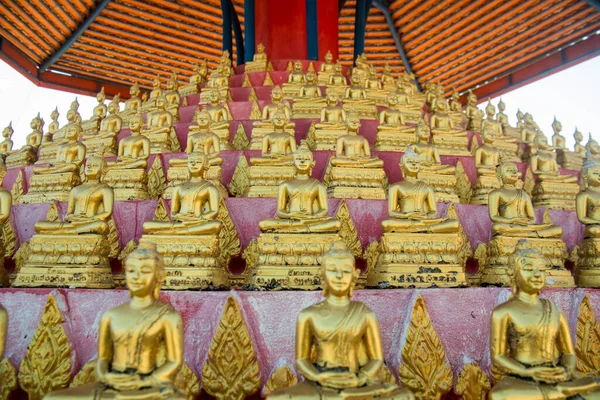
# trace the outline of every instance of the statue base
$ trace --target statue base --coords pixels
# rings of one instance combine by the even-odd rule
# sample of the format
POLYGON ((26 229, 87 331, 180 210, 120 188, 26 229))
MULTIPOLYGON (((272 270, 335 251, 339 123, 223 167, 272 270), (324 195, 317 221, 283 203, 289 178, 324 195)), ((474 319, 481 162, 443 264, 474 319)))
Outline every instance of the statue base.
POLYGON ((183 97, 199 93, 200 91, 200 83, 196 83, 194 84, 190 84, 183 86, 178 89, 178 91, 181 97, 183 97))
POLYGON ((388 105, 387 98, 389 94, 389 91, 387 90, 370 89, 366 89, 367 98, 374 101, 377 106, 383 106, 387 107, 388 105))
POLYGON ((51 174, 44 175, 44 174, 33 175, 30 180, 30 184, 28 192, 21 197, 20 202, 22 204, 42 203, 56 201, 68 201, 70 192, 72 188, 81 184, 81 180, 79 174, 68 172, 67 173, 51 174))
POLYGON ((108 257, 110 250, 108 239, 104 235, 90 234, 77 235, 51 234, 36 234, 29 240, 30 254, 24 265, 16 274, 12 287, 65 287, 88 288, 110 288, 114 287, 113 277, 108 257))
MULTIPOLYGON (((253 127, 251 134, 251 141, 249 147, 250 150, 262 150, 262 144, 264 136, 274 131, 273 125, 269 127, 253 127)), ((289 133, 290 135, 295 136, 295 124, 291 123, 286 126, 285 131, 289 133)))
POLYGON ((201 89, 200 96, 200 103, 211 103, 211 99, 210 97, 213 90, 217 90, 219 94, 219 102, 227 102, 232 100, 228 85, 220 88, 210 87, 206 87, 201 89))
POLYGON ((262 72, 266 72, 268 69, 268 62, 266 61, 250 61, 245 64, 244 71, 246 73, 262 72))
POLYGON ((148 176, 145 169, 110 169, 103 178, 103 182, 107 184, 113 188, 115 200, 144 200, 151 199, 147 188, 148 184, 148 176))
POLYGON ((167 153, 172 152, 176 152, 180 151, 180 146, 179 148, 175 145, 174 140, 178 141, 176 133, 172 126, 169 133, 164 132, 156 134, 144 134, 150 140, 151 144, 150 153, 153 154, 167 153))
POLYGON ((492 190, 502 187, 497 177, 491 176, 480 175, 477 179, 475 184, 473 188, 473 193, 470 202, 471 204, 486 205, 488 204, 488 200, 489 194, 492 190))
POLYGON ((278 190, 278 186, 285 181, 292 179, 296 176, 296 171, 294 165, 290 166, 250 166, 249 171, 249 177, 250 185, 243 197, 277 197, 278 190))
POLYGON ((519 155, 520 148, 517 143, 508 143, 501 141, 503 140, 496 139, 492 145, 500 152, 500 157, 502 162, 521 162, 521 159, 519 155))
POLYGON ((326 88, 326 96, 328 96, 332 94, 336 96, 339 99, 343 99, 345 96, 347 86, 346 85, 342 86, 329 86, 329 84, 326 88))
POLYGON ((532 201, 535 208, 543 208, 567 210, 575 210, 576 206, 576 197, 580 189, 579 185, 575 183, 543 182, 538 182, 533 189, 532 201))
POLYGON ((219 241, 217 235, 144 235, 140 238, 140 243, 147 242, 155 243, 158 251, 163 257, 165 265, 166 277, 163 288, 169 290, 187 290, 192 289, 199 290, 228 288, 228 273, 225 266, 219 265, 217 258, 219 254, 219 241))
POLYGON ((337 140, 342 136, 346 135, 348 132, 346 128, 338 129, 321 129, 317 128, 315 131, 315 150, 335 151, 336 149, 337 140))
MULTIPOLYGON (((480 262, 480 270, 482 270, 481 285, 510 286, 510 279, 508 273, 508 259, 513 252, 517 243, 523 237, 494 236, 489 242, 487 246, 487 259, 485 263, 480 262)), ((564 268, 564 262, 567 256, 567 249, 565 244, 562 239, 552 238, 527 238, 528 244, 531 248, 538 249, 548 261, 551 267, 546 272, 547 277, 546 281, 546 285, 550 287, 575 287, 574 279, 570 272, 564 268)))
MULTIPOLYGON (((187 166, 170 166, 167 175, 168 185, 162 196, 165 199, 171 199, 175 187, 190 180, 189 173, 187 166)), ((228 191, 221 182, 222 174, 222 167, 217 165, 213 166, 210 166, 206 172, 205 179, 207 180, 217 188, 221 197, 225 198, 229 197, 228 191)))
MULTIPOLYGON (((422 107, 413 109, 411 108, 396 107, 402 114, 404 117, 406 123, 412 123, 416 125, 417 125, 423 116, 423 114, 422 107)), ((413 140, 414 142, 414 137, 413 140)))
POLYGON ((367 286, 374 287, 406 288, 413 287, 452 287, 467 286, 467 280, 465 270, 466 259, 469 255, 462 251, 464 246, 468 244, 462 232, 444 234, 436 233, 383 233, 380 245, 380 253, 374 267, 369 273, 367 286))
POLYGON ((52 163, 56 161, 56 157, 58 146, 51 143, 47 144, 42 144, 39 149, 39 155, 35 164, 47 164, 52 163))
POLYGON ((358 115, 359 118, 365 120, 378 120, 378 113, 376 105, 373 102, 365 104, 361 104, 360 102, 355 102, 344 100, 343 103, 343 107, 344 111, 348 114, 352 113, 358 115))
POLYGON ((321 290, 320 266, 323 256, 333 243, 342 239, 338 234, 298 233, 261 233, 257 241, 259 257, 256 265, 251 271, 251 285, 260 288, 273 290, 280 289, 321 290))
POLYGON ((578 171, 582 169, 584 163, 584 159, 578 154, 574 152, 561 149, 557 149, 557 163, 564 168, 578 171))
POLYGON ((328 197, 339 198, 368 199, 377 199, 386 200, 386 191, 384 187, 384 182, 386 175, 383 168, 363 168, 341 167, 331 167, 330 173, 330 177, 326 177, 326 181, 328 197))
POLYGON ((591 287, 600 288, 600 239, 594 238, 587 238, 582 241, 577 253, 578 257, 576 268, 574 272, 578 287, 591 287))
POLYGON ((102 150, 104 150, 104 156, 109 157, 113 156, 117 156, 117 151, 118 147, 117 142, 116 135, 108 138, 96 138, 92 137, 83 139, 82 142, 86 147, 86 152, 87 156, 98 153, 102 150))
POLYGON ((320 117, 321 109, 327 106, 325 100, 321 98, 315 98, 311 99, 296 99, 293 104, 292 109, 292 118, 303 119, 319 119, 320 117))
POLYGON ((378 131, 376 137, 376 141, 373 150, 382 151, 405 152, 407 147, 415 142, 415 134, 416 128, 414 127, 406 126, 404 129, 395 131, 386 130, 384 131, 378 131))
POLYGON ((468 144, 468 137, 454 137, 441 133, 437 134, 433 134, 432 144, 436 146, 438 150, 441 155, 464 156, 470 156, 472 155, 467 148, 468 144))
POLYGON ((6 168, 16 168, 25 166, 30 165, 35 163, 37 159, 37 153, 33 147, 31 147, 27 150, 19 150, 8 155, 5 160, 5 164, 6 168))
POLYGON ((282 86, 283 98, 286 100, 292 100, 300 95, 299 94, 299 93, 302 86, 303 85, 299 84, 284 83, 282 86))
POLYGON ((433 171, 422 170, 418 175, 418 179, 424 182, 434 190, 436 202, 442 202, 461 203, 456 189, 457 179, 455 175, 440 174, 433 171))

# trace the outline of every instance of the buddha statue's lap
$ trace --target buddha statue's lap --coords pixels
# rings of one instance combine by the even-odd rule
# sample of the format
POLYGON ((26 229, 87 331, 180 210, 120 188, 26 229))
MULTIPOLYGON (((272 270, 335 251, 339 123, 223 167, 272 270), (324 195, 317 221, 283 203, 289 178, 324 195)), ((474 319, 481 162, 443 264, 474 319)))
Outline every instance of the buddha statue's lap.
POLYGON ((468 140, 466 130, 455 127, 454 123, 448 112, 448 105, 445 99, 442 97, 437 99, 436 98, 434 111, 430 121, 432 137, 433 135, 432 143, 436 145, 441 154, 456 155, 470 155, 467 148, 468 140))
MULTIPOLYGON (((3 164, 8 168, 13 168, 33 164, 37 159, 38 148, 41 144, 43 139, 43 133, 42 131, 44 122, 40 117, 39 112, 36 117, 32 119, 30 126, 32 131, 26 138, 26 144, 21 149, 12 151, 7 154, 3 164)), ((52 115, 58 118, 58 111, 54 109, 52 115)))
POLYGON ((101 121, 106 117, 107 113, 107 107, 104 103, 106 97, 104 93, 104 86, 101 90, 97 95, 98 105, 94 108, 92 117, 89 120, 83 121, 81 123, 84 135, 95 135, 100 128, 101 121))
POLYGON ((583 185, 581 190, 576 197, 576 209, 579 222, 584 225, 584 237, 579 246, 575 272, 578 287, 600 287, 600 165, 595 160, 587 159, 581 172, 583 185))
POLYGON ((151 154, 170 152, 179 152, 181 148, 176 132, 173 126, 173 116, 170 112, 166 110, 167 104, 167 99, 162 94, 155 100, 156 110, 147 114, 146 125, 141 132, 151 141, 151 154))

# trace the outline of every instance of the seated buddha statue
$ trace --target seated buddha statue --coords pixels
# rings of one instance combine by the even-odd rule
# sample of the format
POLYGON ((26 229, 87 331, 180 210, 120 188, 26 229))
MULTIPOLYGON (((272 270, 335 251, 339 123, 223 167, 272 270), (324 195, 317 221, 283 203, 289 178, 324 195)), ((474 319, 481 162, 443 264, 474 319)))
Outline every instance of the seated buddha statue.
POLYGON ((151 141, 151 154, 171 152, 176 152, 180 151, 181 147, 173 125, 173 115, 166 110, 167 102, 165 96, 161 96, 156 99, 155 106, 156 110, 148 114, 146 120, 146 125, 141 132, 151 141))
POLYGON ((542 135, 538 135, 535 140, 536 152, 531 158, 531 168, 534 175, 536 175, 539 181, 546 182, 577 183, 577 176, 560 174, 556 160, 556 155, 552 152, 552 148, 548 145, 546 137, 542 135))
POLYGON ((483 112, 477 108, 477 98, 475 94, 469 89, 467 96, 467 104, 465 110, 465 114, 467 118, 467 129, 474 131, 481 131, 481 125, 483 117, 483 112))
POLYGON ((205 59, 203 59, 201 64, 195 63, 193 67, 193 74, 190 76, 188 84, 182 86, 178 89, 181 96, 186 96, 198 93, 200 92, 200 85, 207 80, 208 72, 208 67, 205 59))
MULTIPOLYGON (((35 234, 29 241, 31 254, 18 273, 14 283, 15 286, 43 286, 105 288, 113 287, 113 278, 108 258, 110 247, 108 239, 109 223, 113 213, 114 197, 112 187, 100 181, 107 167, 103 157, 99 155, 91 155, 87 160, 85 167, 86 182, 71 189, 68 195, 67 212, 63 222, 59 220, 39 221, 34 226, 35 234), (44 275, 42 279, 37 279, 40 275, 44 275)), ((74 165, 79 175, 79 167, 74 165)), ((85 156, 85 147, 78 143, 82 147, 85 156)), ((72 133, 68 133, 70 138, 74 137, 72 133)), ((33 174, 39 174, 35 168, 33 174)))
POLYGON ((530 145, 534 143, 535 139, 540 131, 538 125, 534 122, 533 117, 530 113, 525 113, 523 117, 523 121, 520 127, 521 133, 521 140, 522 142, 530 145))
POLYGON ((60 126, 59 121, 58 123, 59 114, 57 106, 51 113, 50 118, 51 116, 51 122, 48 127, 48 131, 47 134, 50 138, 51 141, 52 136, 59 130, 60 126))
POLYGON ((398 99, 396 107, 403 113, 407 122, 416 123, 422 118, 423 114, 423 102, 415 101, 408 92, 401 88, 400 81, 398 81, 397 87, 395 93, 398 99))
POLYGON ((496 110, 494 106, 489 99, 485 108, 485 112, 486 118, 482 122, 481 130, 487 129, 495 137, 500 137, 503 135, 503 131, 502 126, 499 121, 495 119, 496 110))
POLYGON ((148 99, 143 103, 142 108, 143 112, 154 112, 157 108, 156 103, 159 97, 163 97, 163 91, 161 85, 160 77, 156 77, 152 84, 153 88, 149 95, 148 99))
MULTIPOLYGON (((203 110, 205 110, 209 113, 211 120, 211 131, 219 136, 222 147, 224 150, 228 150, 232 149, 230 142, 230 122, 232 118, 228 108, 222 104, 217 90, 210 91, 210 104, 204 107, 203 110)), ((198 129, 197 126, 192 124, 189 128, 189 132, 193 133, 198 129)))
POLYGON ((231 97, 229 92, 230 82, 230 77, 227 72, 229 68, 225 65, 220 64, 210 75, 205 86, 201 91, 200 101, 203 103, 211 102, 210 98, 213 91, 217 92, 219 98, 219 102, 224 101, 230 101, 231 97))
POLYGON ((453 89, 449 103, 449 114, 452 118, 456 126, 460 127, 465 126, 467 119, 464 113, 462 108, 462 104, 459 100, 460 96, 456 89, 453 89))
POLYGON ((376 69, 371 66, 368 78, 364 82, 364 86, 366 94, 368 99, 374 100, 377 105, 382 106, 387 106, 387 97, 390 92, 386 89, 384 91, 382 82, 378 78, 376 69))
POLYGON ((579 222, 584 225, 584 238, 579 246, 577 264, 575 270, 578 287, 598 287, 600 282, 600 272, 597 267, 599 262, 598 255, 600 252, 600 164, 593 160, 587 160, 584 165, 581 171, 582 187, 576 198, 576 209, 579 222))
POLYGON ((140 243, 139 247, 130 254, 124 262, 125 281, 128 286, 130 301, 107 311, 100 318, 98 337, 98 359, 95 372, 96 382, 53 392, 43 398, 51 400, 84 399, 133 399, 146 400, 151 399, 162 400, 170 399, 185 400, 187 396, 175 387, 175 380, 184 362, 184 351, 183 324, 181 315, 168 304, 158 300, 160 290, 166 275, 163 259, 157 251, 155 243, 140 243), (158 353, 165 353, 164 360, 158 360, 158 353))
POLYGON ((114 189, 115 200, 144 200, 150 198, 147 187, 148 181, 148 176, 146 171, 150 154, 151 142, 145 135, 141 135, 144 122, 141 113, 130 119, 130 125, 131 135, 123 138, 119 141, 117 160, 113 161, 107 162, 107 171, 102 180, 114 189))
POLYGON ((597 163, 600 163, 600 146, 597 141, 592 138, 591 133, 589 135, 588 141, 585 147, 586 148, 586 152, 585 161, 590 161, 592 160, 597 163))
POLYGON ((37 152, 43 140, 43 133, 42 131, 44 123, 43 119, 40 118, 40 114, 38 112, 37 116, 32 119, 30 126, 33 131, 26 136, 26 143, 21 149, 10 152, 5 158, 4 163, 7 168, 13 168, 33 164, 37 159, 37 152))
POLYGON ((302 85, 297 96, 294 100, 292 108, 292 113, 294 118, 319 118, 321 109, 326 106, 326 101, 323 97, 320 88, 316 83, 317 75, 313 72, 308 72, 306 75, 307 84, 302 85))
POLYGON ((496 169, 501 161, 501 153, 496 146, 495 139, 495 130, 489 125, 485 125, 485 120, 481 136, 483 144, 477 147, 474 154, 475 165, 477 172, 477 179, 473 188, 473 193, 471 197, 471 204, 481 204, 486 205, 488 202, 489 194, 492 190, 500 188, 501 184, 496 173, 496 169))
POLYGON ((95 108, 94 106, 92 117, 88 120, 84 121, 81 123, 83 130, 84 135, 92 135, 96 134, 100 127, 101 121, 106 117, 107 113, 107 107, 105 104, 106 97, 104 91, 104 86, 101 90, 96 97, 98 104, 95 108))
POLYGON ((581 144, 584 138, 582 133, 576 128, 575 127, 575 132, 573 133, 573 137, 575 142, 574 147, 574 151, 577 155, 583 159, 587 156, 586 155, 587 150, 585 146, 581 144))
POLYGON ((379 123, 377 127, 377 134, 374 149, 380 151, 405 151, 406 147, 413 142, 415 129, 414 127, 406 124, 404 113, 398 107, 398 92, 391 92, 387 97, 387 108, 379 112, 379 123))
MULTIPOLYGON (((67 112, 67 125, 55 131, 51 135, 45 134, 39 147, 39 152, 38 159, 36 163, 39 164, 51 163, 56 157, 58 147, 68 141, 66 133, 70 125, 77 125, 81 128, 82 119, 78 111, 79 105, 77 98, 71 103, 69 110, 67 112)), ((79 140, 83 133, 83 129, 78 130, 78 135, 77 140, 79 140)))
POLYGON ((338 97, 334 94, 327 94, 327 106, 321 109, 320 118, 320 122, 315 124, 316 149, 319 150, 334 150, 338 138, 346 133, 346 112, 342 107, 338 106, 338 97))
POLYGON ((167 103, 166 110, 173 115, 173 122, 176 123, 180 121, 179 108, 181 104, 181 96, 179 92, 179 85, 177 75, 174 70, 171 76, 167 82, 166 91, 163 93, 167 103))
POLYGON ((380 244, 380 252, 376 261, 376 266, 369 274, 366 285, 374 287, 443 287, 464 286, 466 282, 465 267, 469 244, 458 220, 450 217, 438 217, 435 194, 432 188, 418 178, 421 164, 421 157, 409 149, 401 158, 400 165, 403 175, 403 180, 390 186, 388 194, 388 208, 389 218, 381 222, 383 233, 380 244))
POLYGON ((454 155, 470 155, 467 149, 468 141, 466 130, 456 127, 453 120, 448 113, 448 104, 443 98, 436 101, 436 106, 430 119, 431 132, 433 137, 433 142, 443 154, 454 155))
POLYGON ((263 72, 267 71, 268 67, 268 57, 265 51, 265 46, 260 42, 257 47, 257 52, 253 56, 253 60, 246 63, 244 71, 245 73, 258 72, 263 72))
POLYGON ((358 134, 361 124, 357 115, 349 114, 346 121, 347 133, 337 139, 335 155, 329 159, 329 163, 331 167, 330 176, 326 178, 326 183, 329 197, 346 198, 381 199, 385 199, 384 180, 386 176, 383 166, 383 161, 376 156, 371 155, 369 143, 365 137, 358 134))
POLYGON ((103 149, 105 156, 113 156, 117 154, 117 138, 122 128, 122 119, 119 115, 119 106, 120 96, 118 93, 109 104, 108 107, 108 115, 101 121, 99 130, 96 132, 86 134, 84 133, 82 142, 85 144, 87 150, 91 155, 103 149))
POLYGON ((486 118, 482 121, 481 132, 486 131, 494 138, 494 145, 500 152, 502 159, 508 161, 520 161, 519 153, 520 151, 518 140, 514 137, 507 135, 501 122, 495 118, 496 111, 494 106, 488 99, 488 103, 485 108, 486 118))
POLYGON ((387 62, 384 65, 382 74, 381 78, 382 88, 391 91, 395 91, 396 89, 396 80, 393 76, 391 72, 391 68, 387 62))
POLYGON ((335 94, 338 98, 342 98, 345 96, 345 92, 348 85, 346 76, 342 75, 342 65, 338 62, 334 66, 334 71, 329 77, 326 90, 326 95, 335 94))
MULTIPOLYGON (((582 157, 581 155, 567 149, 566 144, 566 138, 561 134, 562 128, 562 124, 554 116, 554 120, 552 124, 553 133, 552 140, 552 148, 556 150, 557 163, 565 169, 580 170, 583 166, 583 160, 585 156, 582 157)), ((582 140, 582 136, 580 140, 582 140)))
POLYGON ((343 100, 343 107, 346 111, 358 114, 361 119, 378 119, 377 107, 374 100, 368 97, 367 91, 361 85, 361 79, 359 75, 353 75, 351 78, 351 85, 346 88, 345 96, 343 100))
POLYGON ((289 99, 293 99, 297 96, 302 85, 306 84, 306 76, 303 70, 303 66, 301 61, 297 60, 294 64, 294 68, 292 72, 288 75, 288 82, 283 84, 283 90, 284 98, 289 99))
POLYGON ((519 140, 521 137, 521 133, 519 129, 513 127, 509 124, 509 120, 507 114, 505 113, 506 107, 505 103, 500 99, 498 106, 498 112, 496 116, 496 120, 502 125, 503 131, 504 136, 514 138, 519 140))
POLYGON ((329 79, 335 72, 335 65, 336 65, 333 61, 333 56, 331 52, 332 51, 328 51, 325 56, 325 62, 321 64, 318 75, 317 81, 319 86, 325 86, 329 84, 329 79))
POLYGON ((220 73, 227 77, 228 78, 230 78, 234 73, 232 65, 232 59, 230 53, 228 49, 224 50, 220 58, 219 65, 221 69, 220 73))
POLYGON ((379 324, 375 313, 361 302, 351 300, 354 288, 361 271, 356 268, 354 256, 340 243, 336 243, 323 256, 320 273, 325 300, 302 310, 298 317, 296 325, 296 365, 299 372, 304 378, 303 382, 270 394, 266 399, 273 400, 298 399, 345 399, 356 398, 411 400, 416 397, 407 389, 399 389, 395 384, 383 383, 380 379, 384 361, 379 324))
POLYGON ((530 248, 527 240, 520 240, 508 260, 508 268, 513 294, 507 301, 494 309, 491 318, 490 341, 490 353, 493 370, 499 377, 488 396, 489 400, 522 399, 540 400, 551 399, 596 399, 600 390, 600 382, 597 378, 587 377, 576 378, 576 367, 577 357, 573 342, 569 320, 551 300, 540 298, 541 292, 550 277, 549 273, 551 266, 545 256, 536 249, 530 248))
POLYGON ((122 119, 124 128, 129 126, 129 120, 134 117, 137 113, 141 111, 142 107, 142 101, 140 97, 140 89, 137 80, 130 88, 130 98, 126 100, 124 106, 124 110, 120 111, 119 115, 122 119))
POLYGON ((562 150, 566 149, 566 138, 561 134, 562 128, 562 124, 556 119, 555 115, 552 124, 553 134, 551 139, 552 141, 552 147, 557 150, 562 150))
POLYGON ((368 59, 365 53, 357 55, 355 62, 355 66, 352 68, 351 75, 352 76, 356 75, 358 78, 358 86, 362 87, 365 80, 369 77, 370 71, 370 67, 368 63, 368 59))
POLYGON ((250 149, 255 150, 262 149, 262 140, 265 135, 273 131, 273 126, 272 119, 277 110, 281 107, 286 116, 287 121, 286 126, 286 131, 291 134, 294 134, 295 130, 295 123, 289 120, 292 116, 292 110, 289 104, 286 100, 283 100, 283 92, 280 86, 276 85, 271 89, 271 102, 263 107, 261 120, 253 122, 253 127, 251 137, 250 149))
POLYGON ((12 136, 14 132, 12 125, 12 120, 8 126, 3 129, 2 134, 3 139, 0 143, 0 164, 5 165, 5 161, 7 156, 11 153, 13 146, 12 136))

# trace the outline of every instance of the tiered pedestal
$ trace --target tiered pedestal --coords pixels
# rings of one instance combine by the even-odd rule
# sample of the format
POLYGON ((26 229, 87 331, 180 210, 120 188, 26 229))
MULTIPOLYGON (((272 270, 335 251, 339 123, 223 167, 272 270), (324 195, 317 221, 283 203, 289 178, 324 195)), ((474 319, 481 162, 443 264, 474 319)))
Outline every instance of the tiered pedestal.
POLYGON ((277 197, 278 190, 278 186, 285 181, 292 179, 296 176, 296 171, 294 165, 288 166, 250 166, 249 171, 249 179, 250 185, 243 197, 277 197))
POLYGON ((376 105, 379 106, 386 106, 388 105, 387 98, 390 92, 386 90, 366 89, 367 98, 371 100, 375 101, 376 105))
POLYGON ((410 127, 410 130, 401 132, 399 131, 391 131, 387 130, 383 131, 378 131, 374 148, 374 150, 381 151, 388 151, 405 152, 407 147, 415 142, 415 135, 416 127, 410 127))
POLYGON ((458 287, 467 285, 465 270, 466 255, 460 256, 465 242, 464 233, 437 234, 401 233, 384 233, 381 239, 380 252, 376 264, 369 273, 367 285, 371 287, 419 288, 432 287, 458 287))
POLYGON ((360 119, 371 120, 378 120, 378 111, 375 103, 359 104, 361 103, 345 100, 344 99, 342 107, 347 114, 353 113, 357 114, 360 119))
POLYGON ((246 73, 263 72, 268 71, 268 61, 250 61, 245 64, 244 68, 244 72, 246 73))
POLYGON ((445 175, 437 173, 434 171, 421 170, 418 175, 418 179, 424 182, 434 190, 436 202, 444 202, 459 203, 460 201, 457 191, 456 185, 457 183, 457 179, 455 175, 445 175))
MULTIPOLYGON (((262 150, 262 144, 264 136, 275 131, 273 127, 267 128, 257 127, 253 127, 251 135, 251 141, 249 147, 250 150, 262 150)), ((293 126, 286 126, 285 131, 294 137, 295 133, 295 125, 293 126)))
POLYGON ((501 160, 504 162, 520 162, 521 160, 519 153, 520 146, 516 143, 508 143, 497 140, 492 144, 500 153, 501 160))
POLYGON ((14 151, 6 157, 5 162, 6 168, 16 168, 24 166, 30 165, 36 162, 37 158, 37 150, 31 146, 26 150, 22 149, 14 151))
POLYGON ((309 234, 283 233, 261 233, 257 241, 259 257, 256 265, 252 270, 250 285, 257 287, 271 289, 289 289, 312 290, 321 289, 320 265, 324 254, 330 248, 332 243, 342 240, 338 234, 323 234, 313 233, 309 234))
POLYGON ((30 179, 28 192, 21 197, 21 204, 39 203, 57 201, 67 201, 72 188, 81 184, 80 174, 76 173, 62 173, 58 174, 45 174, 33 175, 30 179))
POLYGON ((569 183, 547 182, 538 181, 533 190, 533 204, 535 208, 544 208, 568 210, 574 210, 576 206, 576 197, 580 189, 579 185, 574 183, 569 183))
POLYGON ((564 168, 574 170, 580 170, 583 166, 584 161, 582 157, 577 153, 565 150, 559 149, 557 152, 557 163, 564 168))
POLYGON ((110 249, 106 236, 94 234, 66 235, 36 234, 29 240, 30 254, 25 264, 17 273, 12 286, 17 287, 69 287, 92 288, 112 288, 114 284, 108 257, 110 249))
POLYGON ((219 241, 217 235, 143 235, 140 239, 140 243, 148 242, 155 243, 158 251, 163 257, 165 265, 166 276, 163 288, 168 290, 213 289, 226 288, 228 284, 228 277, 226 269, 218 263, 217 258, 219 254, 219 241))
POLYGON ((113 188, 115 200, 143 200, 150 199, 150 196, 148 192, 148 175, 145 169, 110 169, 103 178, 103 181, 113 188))
MULTIPOLYGON (((162 197, 165 199, 171 199, 175 187, 190 180, 189 171, 187 166, 170 166, 167 175, 168 185, 162 197)), ((222 166, 210 166, 206 172, 205 179, 207 180, 216 187, 222 197, 226 198, 229 196, 227 190, 221 182, 222 178, 222 166)))
POLYGON ((335 151, 336 149, 337 140, 348 133, 347 129, 318 129, 318 127, 315 131, 315 144, 316 142, 315 150, 335 151))
POLYGON ((328 85, 326 88, 326 96, 328 96, 332 94, 336 96, 338 99, 346 97, 345 96, 347 86, 336 86, 328 85))
POLYGON ((299 101, 298 99, 293 102, 292 108, 292 118, 305 119, 316 119, 320 118, 321 109, 327 106, 324 99, 313 99, 303 100, 299 101))
POLYGON ((471 154, 468 150, 468 137, 455 137, 443 134, 433 134, 432 144, 436 146, 440 154, 444 155, 463 156, 470 156, 471 154))
POLYGON ((282 86, 283 98, 287 100, 292 100, 296 97, 298 97, 299 93, 300 90, 302 85, 285 83, 282 86))
POLYGON ((487 205, 488 201, 489 193, 493 190, 502 187, 497 177, 495 176, 479 175, 473 187, 473 192, 470 203, 472 204, 487 205))
POLYGON ((588 238, 582 241, 578 251, 578 259, 575 271, 575 275, 578 287, 600 287, 600 239, 588 238))
POLYGON ((93 120, 84 121, 80 124, 83 130, 83 135, 86 136, 92 136, 96 134, 97 134, 100 129, 101 119, 97 119, 93 120))
POLYGON ((153 154, 168 153, 177 150, 172 148, 171 137, 175 135, 174 128, 171 128, 171 132, 169 133, 147 134, 146 136, 150 140, 151 144, 150 152, 153 154))
POLYGON ((82 140, 82 142, 86 147, 86 152, 87 156, 100 153, 100 151, 104 151, 104 156, 108 157, 117 155, 117 150, 118 148, 116 136, 105 138, 98 138, 92 137, 82 140))
MULTIPOLYGON (((487 249, 488 256, 485 265, 480 265, 480 270, 483 269, 481 281, 481 285, 510 286, 510 280, 508 272, 508 261, 510 256, 514 251, 516 245, 521 238, 517 237, 495 236, 489 242, 487 249)), ((567 256, 567 249, 565 244, 562 239, 544 238, 527 238, 528 244, 531 248, 539 250, 548 261, 551 267, 546 272, 546 285, 549 287, 575 287, 574 279, 570 272, 564 267, 564 261, 567 256)))
POLYGON ((335 166, 331 168, 331 176, 329 179, 327 192, 329 197, 338 198, 384 199, 386 199, 386 191, 384 185, 386 174, 383 168, 355 168, 335 166))
POLYGON ((41 145, 39 149, 39 154, 37 158, 36 164, 46 164, 54 162, 56 160, 56 156, 58 149, 58 145, 50 143, 45 145, 41 145))
POLYGON ((196 83, 192 84, 188 84, 181 87, 177 90, 182 98, 191 95, 196 94, 200 92, 200 83, 196 83))

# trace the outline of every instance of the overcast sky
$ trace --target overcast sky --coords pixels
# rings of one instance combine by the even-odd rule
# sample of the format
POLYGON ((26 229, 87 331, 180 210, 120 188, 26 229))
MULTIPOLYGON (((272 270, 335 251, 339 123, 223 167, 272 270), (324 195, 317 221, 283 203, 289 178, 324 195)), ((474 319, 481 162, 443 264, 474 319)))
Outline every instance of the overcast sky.
MULTIPOLYGON (((563 126, 563 134, 567 139, 567 145, 571 148, 574 142, 572 136, 576 126, 587 136, 590 131, 594 137, 600 137, 600 72, 600 56, 586 62, 501 96, 506 105, 511 125, 515 125, 517 108, 531 113, 538 124, 550 139, 552 132, 551 126, 554 114, 563 126)), ((69 93, 38 87, 0 60, 0 131, 12 120, 15 133, 13 137, 15 148, 21 147, 25 142, 26 137, 31 130, 29 125, 32 118, 39 112, 44 120, 46 130, 50 122, 50 113, 58 105, 61 126, 66 123, 66 111, 76 95, 69 93)), ((80 106, 79 111, 84 120, 91 116, 93 108, 97 103, 94 97, 78 95, 80 106)), ((498 98, 491 100, 497 106, 498 98)), ((484 108, 487 103, 483 102, 479 107, 484 108)))

